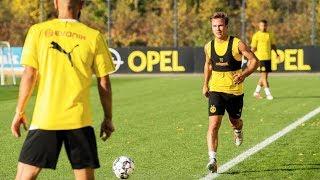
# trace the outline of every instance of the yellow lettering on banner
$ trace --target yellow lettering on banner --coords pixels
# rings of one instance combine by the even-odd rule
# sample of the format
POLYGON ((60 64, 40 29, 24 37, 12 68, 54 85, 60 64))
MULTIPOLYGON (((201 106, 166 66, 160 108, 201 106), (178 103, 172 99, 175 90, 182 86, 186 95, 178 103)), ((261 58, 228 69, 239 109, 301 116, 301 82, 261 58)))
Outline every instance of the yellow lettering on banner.
POLYGON ((133 51, 128 57, 128 65, 130 69, 134 72, 140 72, 145 70, 148 72, 153 72, 154 70, 154 66, 158 64, 159 64, 160 68, 160 72, 183 72, 185 71, 185 67, 181 65, 179 65, 179 62, 178 51, 174 50, 176 51, 164 50, 166 51, 147 51, 147 53, 146 54, 141 51, 133 51))
POLYGON ((171 58, 167 57, 170 56, 171 56, 172 52, 173 51, 160 51, 160 71, 163 72, 172 72, 172 68, 169 64, 169 67, 167 64, 171 63, 171 58))
POLYGON ((297 65, 292 64, 292 63, 296 63, 297 62, 297 58, 292 55, 296 55, 297 53, 297 49, 286 49, 285 52, 285 59, 284 70, 298 70, 298 69, 297 65))
POLYGON ((297 66, 298 64, 298 70, 306 70, 310 71, 311 69, 310 65, 308 65, 304 64, 304 53, 303 49, 299 49, 298 51, 298 55, 297 60, 298 58, 297 66))
POLYGON ((279 59, 277 56, 275 52, 273 51, 271 51, 271 65, 272 71, 276 71, 277 69, 278 64, 279 64, 283 63, 285 58, 285 54, 284 51, 280 50, 277 50, 277 52, 279 56, 279 59))
POLYGON ((152 72, 153 70, 153 66, 159 63, 160 61, 160 56, 158 52, 156 51, 148 51, 147 54, 147 70, 148 72, 152 72))
POLYGON ((128 60, 128 65, 131 70, 135 72, 140 72, 142 71, 146 68, 147 64, 147 59, 144 53, 140 51, 134 51, 129 55, 128 60), (135 59, 138 58, 139 58, 141 62, 140 61, 140 65, 135 65, 135 59))
POLYGON ((179 66, 179 64, 178 51, 173 51, 172 54, 172 67, 173 71, 178 72, 185 72, 185 67, 183 66, 179 66))

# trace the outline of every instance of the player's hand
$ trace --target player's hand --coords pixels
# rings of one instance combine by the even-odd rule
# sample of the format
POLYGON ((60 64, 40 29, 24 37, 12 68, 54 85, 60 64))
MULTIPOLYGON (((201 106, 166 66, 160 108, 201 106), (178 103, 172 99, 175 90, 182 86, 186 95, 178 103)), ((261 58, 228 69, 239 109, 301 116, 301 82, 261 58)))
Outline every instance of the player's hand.
POLYGON ((234 80, 233 78, 233 80, 235 84, 240 84, 241 83, 245 80, 245 76, 241 73, 237 73, 233 75, 234 80))
POLYGON ((207 98, 209 97, 209 89, 207 85, 204 85, 202 90, 202 94, 207 98))
POLYGON ((23 125, 23 127, 26 131, 27 129, 27 118, 25 114, 24 113, 20 114, 22 113, 16 113, 14 117, 11 125, 11 129, 12 135, 16 137, 17 138, 21 136, 20 130, 20 126, 23 125))
POLYGON ((100 138, 104 141, 106 141, 111 135, 114 130, 114 127, 111 119, 105 118, 101 124, 100 134, 100 138))

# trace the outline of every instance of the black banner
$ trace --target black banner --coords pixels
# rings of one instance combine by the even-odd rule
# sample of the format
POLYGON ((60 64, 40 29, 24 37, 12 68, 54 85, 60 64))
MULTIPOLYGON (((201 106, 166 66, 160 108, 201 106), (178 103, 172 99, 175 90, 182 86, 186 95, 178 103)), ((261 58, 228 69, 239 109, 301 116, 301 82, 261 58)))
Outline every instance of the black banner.
MULTIPOLYGON (((116 73, 202 73, 205 59, 204 51, 202 47, 197 47, 193 48, 189 47, 181 48, 147 48, 118 48, 114 49, 110 48, 116 68, 116 73)), ((293 48, 279 48, 277 51, 280 56, 281 57, 277 58, 275 52, 272 52, 272 70, 275 72, 320 72, 319 60, 320 54, 320 47, 307 46, 309 47, 293 48)))
POLYGON ((114 64, 119 68, 116 73, 194 73, 194 67, 193 48, 119 48, 117 49, 109 49, 112 53, 114 64))

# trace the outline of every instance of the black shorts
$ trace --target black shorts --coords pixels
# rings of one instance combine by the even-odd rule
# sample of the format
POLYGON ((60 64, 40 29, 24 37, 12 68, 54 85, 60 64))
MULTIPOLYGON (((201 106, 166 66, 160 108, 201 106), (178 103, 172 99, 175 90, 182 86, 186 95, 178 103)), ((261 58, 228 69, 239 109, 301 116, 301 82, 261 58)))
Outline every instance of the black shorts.
POLYGON ((231 118, 238 119, 241 117, 242 110, 243 106, 243 96, 245 95, 237 95, 229 94, 221 92, 209 92, 209 109, 208 107, 209 116, 218 115, 224 115, 226 109, 231 118))
POLYGON ((260 67, 259 65, 260 71, 261 72, 272 72, 271 67, 271 60, 262 60, 264 61, 260 61, 260 67))
POLYGON ((98 158, 97 148, 95 135, 92 127, 84 127, 84 128, 69 130, 42 130, 38 129, 29 131, 25 141, 22 148, 19 159, 20 162, 42 168, 46 168, 55 169, 58 159, 58 157, 63 143, 64 144, 68 158, 71 164, 73 169, 93 168, 99 168, 100 166, 98 158))

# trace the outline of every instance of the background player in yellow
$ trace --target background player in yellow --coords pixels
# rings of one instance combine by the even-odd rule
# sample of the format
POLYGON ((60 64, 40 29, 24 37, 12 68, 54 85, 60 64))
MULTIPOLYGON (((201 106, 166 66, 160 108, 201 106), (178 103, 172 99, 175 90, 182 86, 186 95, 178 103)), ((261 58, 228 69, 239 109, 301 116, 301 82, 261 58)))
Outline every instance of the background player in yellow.
POLYGON ((262 96, 260 95, 260 91, 263 86, 265 91, 266 97, 269 101, 270 100, 274 99, 271 93, 269 84, 268 79, 268 74, 272 71, 271 68, 271 50, 273 49, 276 53, 278 57, 280 57, 279 56, 276 50, 275 41, 274 35, 270 32, 267 31, 267 27, 268 25, 266 20, 261 20, 259 23, 259 31, 254 34, 252 38, 251 46, 253 53, 254 51, 256 56, 260 61, 260 78, 258 82, 258 84, 255 91, 253 95, 258 99, 262 99, 262 96))
POLYGON ((78 21, 82 7, 84 1, 78 0, 54 0, 55 7, 58 11, 58 19, 47 21, 43 23, 33 25, 29 30, 24 46, 22 56, 22 63, 25 67, 21 81, 19 92, 19 97, 15 115, 12 122, 11 130, 14 136, 19 137, 21 124, 27 129, 27 119, 25 113, 25 108, 36 83, 38 86, 38 91, 31 124, 20 154, 17 172, 16 179, 35 179, 40 172, 42 168, 46 168, 55 169, 62 144, 64 144, 70 162, 74 171, 76 179, 94 179, 94 169, 100 166, 98 157, 96 140, 92 124, 92 118, 89 97, 92 78, 93 73, 97 76, 99 93, 101 102, 104 112, 104 118, 101 124, 100 135, 104 141, 109 137, 114 130, 112 119, 111 86, 108 74, 115 69, 112 62, 110 53, 101 33, 96 30, 90 28, 78 21))
POLYGON ((203 95, 209 99, 209 105, 208 109, 209 113, 209 123, 207 135, 207 140, 209 159, 207 167, 211 172, 217 172, 217 162, 216 158, 218 143, 218 133, 225 110, 228 112, 230 122, 234 131, 235 143, 237 146, 241 145, 243 138, 242 131, 243 123, 241 117, 243 102, 243 82, 247 76, 248 76, 258 67, 258 60, 248 46, 239 39, 228 35, 228 18, 226 14, 222 12, 215 12, 211 18, 211 22, 214 39, 205 45, 204 52, 205 50, 206 59, 204 67, 204 74, 203 95), (241 56, 244 55, 248 60, 249 64, 242 72, 241 67, 241 56))

